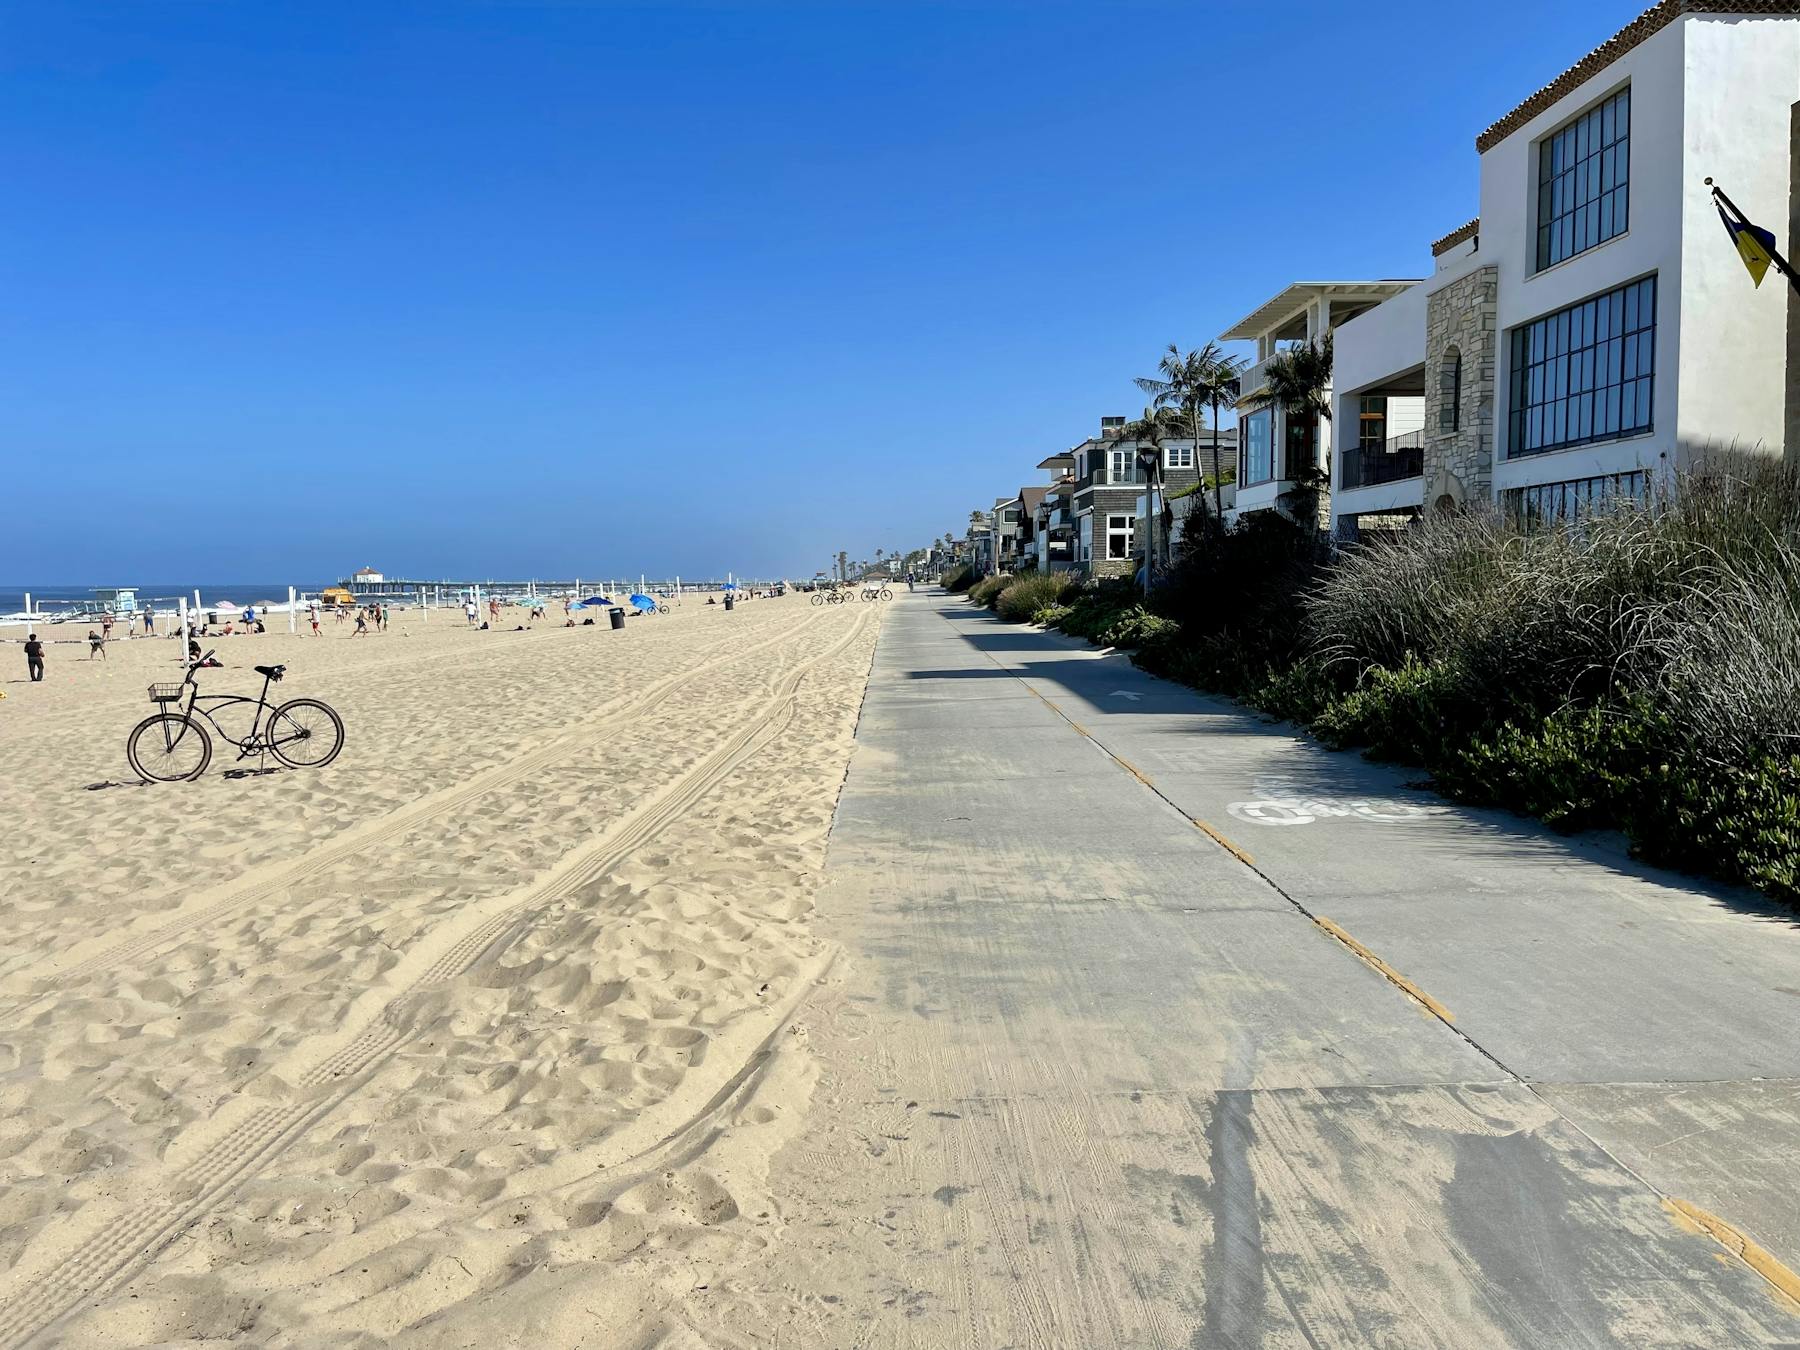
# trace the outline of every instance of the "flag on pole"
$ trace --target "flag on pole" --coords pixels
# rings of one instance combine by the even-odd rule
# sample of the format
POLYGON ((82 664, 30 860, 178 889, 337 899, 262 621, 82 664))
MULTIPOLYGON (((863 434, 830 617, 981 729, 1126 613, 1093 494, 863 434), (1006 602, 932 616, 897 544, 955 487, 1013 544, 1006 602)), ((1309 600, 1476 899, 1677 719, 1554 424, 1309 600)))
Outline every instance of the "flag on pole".
POLYGON ((1777 245, 1774 234, 1743 219, 1734 220, 1723 204, 1715 198, 1715 204, 1731 239, 1753 280, 1754 287, 1759 287, 1772 261, 1777 245))

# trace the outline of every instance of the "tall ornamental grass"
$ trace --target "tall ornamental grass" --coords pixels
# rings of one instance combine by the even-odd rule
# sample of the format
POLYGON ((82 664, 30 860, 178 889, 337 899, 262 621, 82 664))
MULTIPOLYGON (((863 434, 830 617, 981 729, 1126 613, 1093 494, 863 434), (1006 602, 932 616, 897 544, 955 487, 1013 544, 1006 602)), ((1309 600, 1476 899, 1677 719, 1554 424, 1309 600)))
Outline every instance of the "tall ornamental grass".
POLYGON ((1039 612, 1059 605, 1072 584, 1072 579, 1065 573, 1048 573, 1023 576, 1011 582, 998 595, 996 608, 1001 617, 1014 622, 1034 622, 1039 612))

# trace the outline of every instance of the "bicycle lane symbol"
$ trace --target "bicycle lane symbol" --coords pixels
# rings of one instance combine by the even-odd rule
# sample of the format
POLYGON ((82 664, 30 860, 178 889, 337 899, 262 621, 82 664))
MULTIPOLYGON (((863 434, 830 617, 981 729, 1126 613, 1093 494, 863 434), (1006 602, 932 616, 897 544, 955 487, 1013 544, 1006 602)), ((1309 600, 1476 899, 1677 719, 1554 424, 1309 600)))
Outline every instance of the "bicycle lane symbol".
POLYGON ((1448 806, 1425 805, 1384 798, 1337 798, 1315 797, 1278 790, 1260 799, 1228 803, 1227 811, 1235 819, 1263 826, 1278 827, 1307 825, 1322 819, 1342 818, 1389 824, 1409 823, 1448 813, 1448 806))

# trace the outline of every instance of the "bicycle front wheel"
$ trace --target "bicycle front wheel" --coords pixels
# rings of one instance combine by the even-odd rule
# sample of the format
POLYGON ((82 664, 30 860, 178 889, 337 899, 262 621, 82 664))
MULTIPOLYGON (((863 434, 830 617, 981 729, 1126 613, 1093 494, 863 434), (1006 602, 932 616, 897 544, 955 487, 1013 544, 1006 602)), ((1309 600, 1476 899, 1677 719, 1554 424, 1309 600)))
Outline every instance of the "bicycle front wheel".
POLYGON ((209 735, 199 723, 177 714, 165 713, 154 714, 137 725, 129 735, 126 750, 130 767, 146 782, 175 782, 197 779, 209 765, 212 755, 212 743, 209 735))
POLYGON ((309 697, 284 702, 271 716, 266 735, 268 747, 278 761, 290 768, 316 768, 326 766, 337 757, 343 745, 344 731, 341 717, 327 705, 309 697))
POLYGON ((894 598, 891 590, 884 588, 879 592, 879 599, 883 601, 890 601, 894 598))
POLYGON ((815 593, 811 599, 811 604, 816 607, 823 605, 826 601, 825 596, 821 593, 815 593))

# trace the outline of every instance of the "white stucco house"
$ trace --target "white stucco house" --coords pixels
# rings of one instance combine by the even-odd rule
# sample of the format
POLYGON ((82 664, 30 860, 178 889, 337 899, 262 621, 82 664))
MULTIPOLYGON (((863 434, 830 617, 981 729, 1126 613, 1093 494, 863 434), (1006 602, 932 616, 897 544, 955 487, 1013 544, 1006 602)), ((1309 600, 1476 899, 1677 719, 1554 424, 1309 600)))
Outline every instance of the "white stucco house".
POLYGON ((1321 470, 1331 461, 1332 423, 1315 417, 1293 418, 1264 399, 1267 365, 1285 350, 1319 339, 1347 321, 1406 291, 1414 283, 1408 279, 1354 282, 1294 282, 1220 335, 1221 342, 1254 342, 1254 357, 1241 376, 1237 436, 1238 462, 1234 520, 1255 511, 1279 508, 1294 488, 1304 465, 1321 470))
POLYGON ((1343 536, 1407 514, 1489 497, 1530 518, 1555 518, 1612 492, 1639 492, 1649 479, 1721 446, 1800 454, 1800 304, 1779 276, 1755 290, 1719 220, 1705 180, 1713 177, 1751 218, 1791 240, 1800 226, 1800 0, 1663 0, 1478 135, 1481 214, 1433 244, 1434 274, 1342 326, 1336 337, 1333 409, 1342 444, 1332 463, 1334 525, 1343 536), (1372 432, 1353 441, 1343 430, 1397 406, 1400 416, 1382 428, 1390 447, 1376 451, 1372 432), (1406 442, 1414 397, 1421 399, 1417 450, 1406 442))

